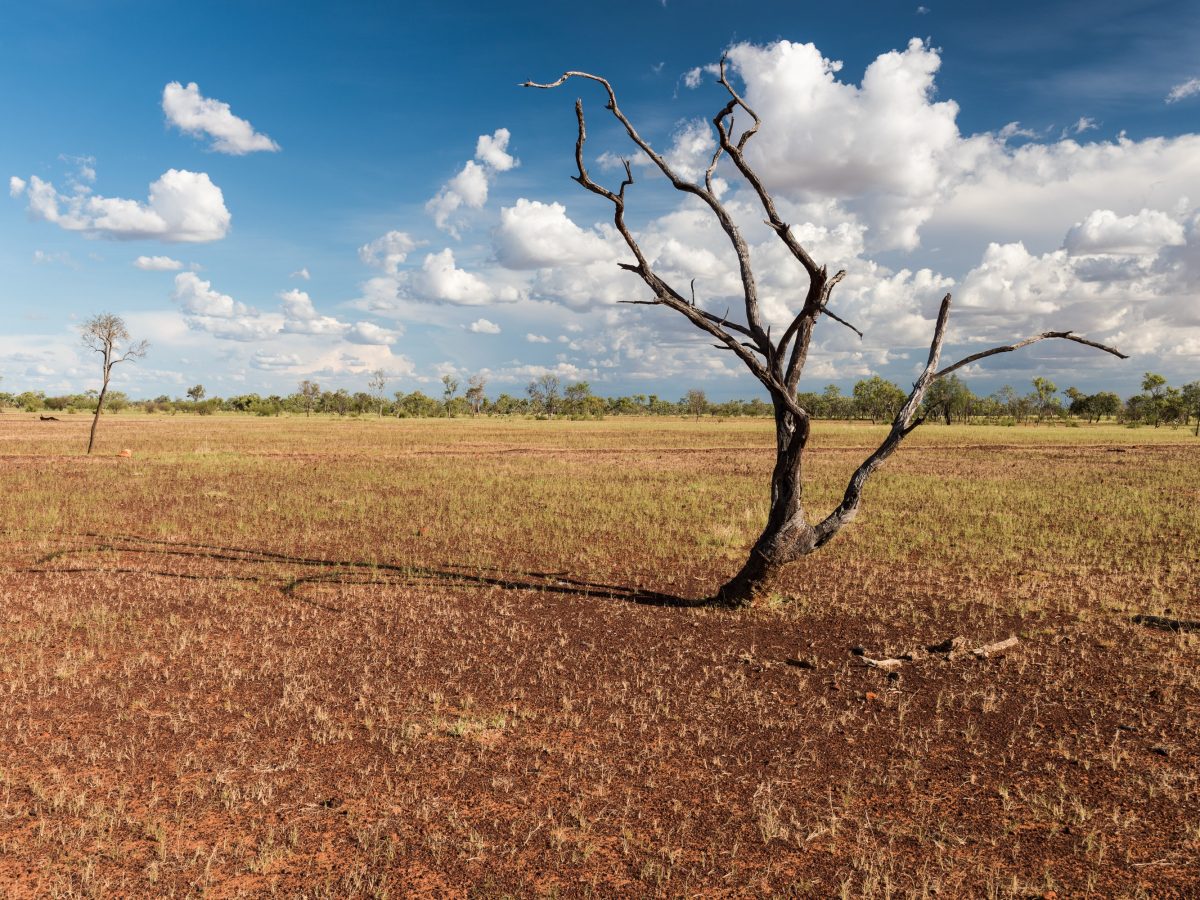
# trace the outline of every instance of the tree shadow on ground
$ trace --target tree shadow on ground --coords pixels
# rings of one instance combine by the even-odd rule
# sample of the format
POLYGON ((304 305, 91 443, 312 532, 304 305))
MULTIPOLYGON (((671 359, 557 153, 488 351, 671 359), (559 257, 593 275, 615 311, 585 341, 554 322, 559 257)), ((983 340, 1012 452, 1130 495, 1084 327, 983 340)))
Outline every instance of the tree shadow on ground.
POLYGON ((137 536, 84 533, 77 537, 94 540, 103 539, 103 543, 58 549, 38 559, 39 566, 20 570, 27 573, 94 573, 135 574, 203 581, 277 582, 283 595, 336 612, 338 608, 313 602, 300 593, 305 586, 336 585, 393 585, 440 584, 448 586, 486 587, 621 601, 648 606, 687 608, 699 606, 703 601, 661 592, 576 578, 562 572, 511 571, 498 568, 447 564, 441 567, 372 562, 359 560, 329 560, 270 551, 182 541, 171 541, 137 536), (136 553, 160 557, 177 557, 223 563, 272 564, 306 567, 317 571, 290 577, 183 572, 130 568, 45 567, 47 563, 69 556, 104 552, 136 553))

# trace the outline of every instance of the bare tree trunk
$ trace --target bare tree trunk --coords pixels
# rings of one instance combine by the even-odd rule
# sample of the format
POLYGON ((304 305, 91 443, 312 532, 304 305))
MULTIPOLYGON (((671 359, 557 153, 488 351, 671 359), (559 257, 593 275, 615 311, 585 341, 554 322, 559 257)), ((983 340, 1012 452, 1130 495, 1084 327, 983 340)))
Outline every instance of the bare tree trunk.
POLYGON ((105 312, 88 320, 81 329, 84 346, 100 355, 102 359, 102 386, 97 399, 97 404, 89 436, 87 454, 92 453, 98 423, 106 396, 113 366, 121 362, 144 357, 149 344, 144 340, 133 344, 127 344, 124 352, 117 356, 116 344, 129 342, 129 335, 122 320, 117 316, 105 312))
POLYGON ((768 595, 773 589, 779 575, 786 566, 813 551, 817 545, 816 530, 807 522, 803 505, 802 463, 803 453, 809 434, 808 421, 798 421, 794 413, 778 400, 775 405, 777 453, 771 480, 771 502, 767 522, 741 570, 722 586, 709 602, 715 605, 741 607, 750 605, 758 598, 768 595))
POLYGON ((109 382, 108 368, 106 359, 106 367, 101 390, 98 396, 97 405, 90 431, 87 453, 90 455, 93 449, 98 422, 106 395, 109 382))

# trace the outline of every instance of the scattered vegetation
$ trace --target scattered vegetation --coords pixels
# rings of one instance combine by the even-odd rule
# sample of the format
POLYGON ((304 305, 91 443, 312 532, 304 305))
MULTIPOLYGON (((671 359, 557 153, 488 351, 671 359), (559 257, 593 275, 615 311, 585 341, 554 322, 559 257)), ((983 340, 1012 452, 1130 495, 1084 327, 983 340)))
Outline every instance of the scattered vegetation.
MULTIPOLYGON (((703 390, 693 389, 676 402, 651 394, 604 397, 594 394, 588 381, 563 384, 552 374, 534 381, 523 398, 505 392, 490 398, 486 393, 486 376, 471 375, 466 391, 459 396, 457 379, 451 396, 438 400, 419 391, 395 393, 390 401, 384 395, 387 377, 379 371, 370 378, 370 391, 322 390, 319 384, 305 379, 291 395, 242 394, 227 398, 207 397, 203 384, 188 389, 186 399, 163 396, 132 401, 124 392, 109 390, 105 406, 106 412, 135 411, 171 414, 248 413, 263 416, 310 415, 360 416, 372 414, 402 418, 438 418, 471 416, 601 418, 608 416, 682 416, 724 419, 773 416, 772 406, 761 399, 710 401, 703 390)), ((1060 393, 1054 384, 1041 377, 1027 395, 1008 385, 987 396, 977 396, 955 375, 935 382, 926 395, 923 412, 933 421, 968 424, 1068 424, 1079 422, 1195 428, 1200 424, 1200 380, 1172 388, 1161 375, 1147 372, 1145 384, 1157 385, 1124 400, 1109 390, 1088 394, 1072 386, 1060 393), (1160 386, 1150 379, 1163 379, 1160 386)), ((879 422, 891 419, 906 396, 899 386, 877 376, 858 381, 847 395, 833 383, 820 392, 799 392, 796 399, 817 419, 879 422)), ((97 392, 52 396, 33 390, 18 393, 0 392, 0 410, 94 412, 97 392)))
MULTIPOLYGON (((7 489, 0 526, 0 891, 35 895, 574 896, 792 895, 797 896, 1186 896, 1200 891, 1200 682, 1194 665, 1200 636, 1132 625, 1136 613, 1200 619, 1193 561, 1200 557, 1199 444, 1185 429, 937 427, 919 430, 872 487, 872 512, 819 560, 789 572, 770 607, 735 613, 678 607, 736 567, 762 519, 774 437, 770 421, 624 417, 605 420, 288 418, 115 415, 91 458, 83 456, 84 417, 44 427, 32 413, 0 416, 0 463, 7 489), (995 659, 931 658, 890 673, 864 666, 853 649, 880 660, 960 634, 972 647, 1018 634, 1019 647, 995 659)), ((856 459, 884 430, 866 423, 816 425, 810 503, 830 508, 856 459)))

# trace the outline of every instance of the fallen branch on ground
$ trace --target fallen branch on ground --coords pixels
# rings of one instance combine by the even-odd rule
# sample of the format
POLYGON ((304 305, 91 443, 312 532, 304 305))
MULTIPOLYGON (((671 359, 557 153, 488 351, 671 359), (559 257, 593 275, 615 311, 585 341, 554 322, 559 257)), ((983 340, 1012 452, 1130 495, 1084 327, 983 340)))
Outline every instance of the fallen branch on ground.
MULTIPOLYGON (((1015 636, 967 650, 962 649, 967 642, 961 635, 927 647, 923 650, 912 650, 893 658, 875 659, 861 654, 860 658, 863 666, 888 672, 898 671, 905 663, 917 662, 931 655, 938 655, 950 661, 969 655, 982 660, 1002 655, 1019 643, 1019 639, 1015 636)), ((1200 631, 1200 623, 1190 623, 1195 624, 1200 631)))
POLYGON ((1020 642, 1016 636, 1010 636, 1009 638, 973 649, 970 653, 978 658, 990 658, 994 656, 1001 655, 1009 649, 1017 645, 1020 642))

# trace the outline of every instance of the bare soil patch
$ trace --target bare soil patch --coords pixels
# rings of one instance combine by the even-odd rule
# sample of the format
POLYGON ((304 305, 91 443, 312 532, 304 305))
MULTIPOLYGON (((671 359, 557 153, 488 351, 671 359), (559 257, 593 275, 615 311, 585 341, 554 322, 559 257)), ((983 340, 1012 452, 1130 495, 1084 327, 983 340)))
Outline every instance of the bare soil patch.
MULTIPOLYGON (((467 422, 423 429, 408 423, 256 425, 145 421, 109 439, 135 456, 87 464, 11 432, 0 467, 7 497, 0 538, 0 888, 7 896, 839 896, 1192 896, 1200 892, 1200 636, 1134 626, 1134 612, 1197 618, 1195 505, 1181 495, 1200 459, 1194 445, 1170 443, 1107 455, 1108 435, 1060 448, 964 441, 961 431, 898 457, 846 540, 797 569, 776 605, 736 615, 679 606, 719 584, 752 538, 769 434, 742 428, 751 455, 712 441, 712 430, 603 423, 590 433, 491 428, 502 451, 529 438, 528 452, 442 454, 459 442, 487 445, 467 422), (958 635, 973 646, 1019 635, 1020 645, 995 659, 933 655, 887 673, 861 663, 958 635), (902 542, 927 520, 942 522, 945 542, 902 542), (1088 517, 1077 529, 1048 511, 1073 502, 1088 517)), ((815 472, 817 497, 833 490, 846 458, 815 472)))

